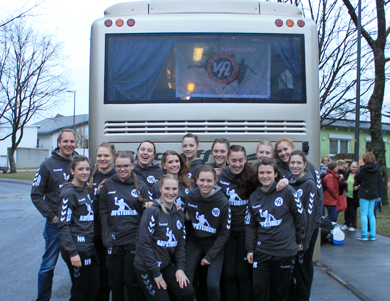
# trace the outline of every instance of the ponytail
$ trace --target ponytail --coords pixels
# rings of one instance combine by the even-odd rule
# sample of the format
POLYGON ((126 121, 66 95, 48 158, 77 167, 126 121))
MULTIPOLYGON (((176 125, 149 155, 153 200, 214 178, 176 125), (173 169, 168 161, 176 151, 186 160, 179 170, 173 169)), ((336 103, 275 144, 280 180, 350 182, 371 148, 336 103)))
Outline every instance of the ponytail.
POLYGON ((90 181, 89 182, 87 186, 88 191, 89 190, 92 190, 93 188, 93 178, 96 173, 98 169, 98 165, 96 165, 91 173, 90 181))
POLYGON ((139 189, 138 180, 134 172, 133 171, 132 169, 131 171, 131 178, 133 179, 136 190, 138 193, 137 201, 142 202, 142 203, 148 201, 146 200, 142 197, 140 192, 139 189))

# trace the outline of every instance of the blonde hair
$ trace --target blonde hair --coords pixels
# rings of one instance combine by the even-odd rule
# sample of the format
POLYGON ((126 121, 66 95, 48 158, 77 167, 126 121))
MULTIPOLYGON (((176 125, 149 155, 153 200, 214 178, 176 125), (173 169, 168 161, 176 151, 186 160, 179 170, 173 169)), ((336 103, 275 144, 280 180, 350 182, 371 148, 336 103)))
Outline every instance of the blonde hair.
POLYGON ((273 147, 271 142, 266 140, 264 141, 260 141, 257 146, 256 150, 256 154, 259 150, 260 146, 266 146, 270 147, 272 154, 273 156, 273 147))
MULTIPOLYGON (((105 142, 104 142, 98 146, 97 149, 96 153, 97 152, 99 148, 103 147, 108 148, 111 152, 113 158, 115 157, 116 151, 114 144, 109 143, 105 142)), ((91 190, 93 187, 93 178, 97 171, 99 167, 97 163, 91 174, 91 177, 89 183, 87 187, 87 189, 91 190)))
MULTIPOLYGON (((162 176, 159 183, 159 188, 161 189, 163 185, 163 183, 167 180, 172 180, 176 181, 179 186, 179 179, 173 175, 171 174, 166 174, 162 176)), ((160 198, 160 204, 161 208, 164 213, 168 214, 168 213, 162 201, 162 195, 160 198)))
POLYGON ((280 143, 284 142, 288 144, 293 150, 295 150, 295 146, 292 140, 291 140, 287 138, 283 138, 279 140, 278 140, 275 145, 275 149, 277 152, 277 148, 280 143))

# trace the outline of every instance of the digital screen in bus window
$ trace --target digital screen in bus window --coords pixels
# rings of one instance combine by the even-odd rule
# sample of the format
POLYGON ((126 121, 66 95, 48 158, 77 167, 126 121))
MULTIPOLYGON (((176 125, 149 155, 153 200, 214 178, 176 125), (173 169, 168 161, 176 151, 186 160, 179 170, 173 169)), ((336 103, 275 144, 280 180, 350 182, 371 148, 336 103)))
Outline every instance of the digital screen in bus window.
POLYGON ((304 39, 303 35, 248 34, 111 34, 106 36, 105 69, 105 91, 104 100, 105 104, 140 103, 213 103, 224 102, 243 103, 247 102, 278 103, 306 103, 304 39))

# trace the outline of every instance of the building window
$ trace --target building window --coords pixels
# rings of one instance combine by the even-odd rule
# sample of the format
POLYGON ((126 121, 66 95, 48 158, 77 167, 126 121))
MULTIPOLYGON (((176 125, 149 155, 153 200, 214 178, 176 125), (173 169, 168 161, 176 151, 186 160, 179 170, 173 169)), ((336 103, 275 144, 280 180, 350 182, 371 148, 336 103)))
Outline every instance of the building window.
POLYGON ((329 153, 330 151, 330 156, 335 156, 336 154, 345 153, 349 153, 349 140, 343 139, 330 139, 330 148, 329 153))

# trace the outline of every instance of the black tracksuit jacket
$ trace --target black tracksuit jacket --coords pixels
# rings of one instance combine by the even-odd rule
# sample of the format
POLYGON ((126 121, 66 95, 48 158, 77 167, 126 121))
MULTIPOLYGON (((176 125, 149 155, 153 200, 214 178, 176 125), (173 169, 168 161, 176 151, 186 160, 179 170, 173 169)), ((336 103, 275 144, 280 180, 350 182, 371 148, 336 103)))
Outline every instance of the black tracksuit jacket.
POLYGON ((379 181, 382 181, 381 175, 380 173, 379 164, 374 163, 368 163, 360 167, 359 173, 355 177, 355 182, 360 186, 358 192, 358 197, 363 199, 370 200, 376 199, 380 197, 379 193, 379 181))
MULTIPOLYGON (((58 189, 64 185, 69 180, 70 172, 70 164, 71 160, 64 159, 59 153, 59 149, 57 148, 52 152, 52 156, 43 161, 35 176, 32 187, 31 194, 32 201, 41 214, 50 222, 57 216, 58 204, 57 202, 58 198, 58 189)), ((73 154, 77 156, 77 153, 73 154)))
POLYGON ((195 180, 197 170, 203 165, 204 165, 204 161, 203 160, 199 158, 196 158, 189 163, 190 170, 188 176, 188 177, 193 179, 195 180))
POLYGON ((214 194, 205 199, 202 196, 199 188, 194 189, 188 196, 186 202, 185 209, 188 213, 190 217, 190 222, 186 221, 188 236, 188 240, 190 240, 197 244, 203 244, 212 246, 208 251, 204 258, 210 263, 213 261, 223 248, 230 235, 231 221, 231 213, 229 203, 226 196, 221 190, 221 188, 216 186, 216 190, 214 194))
POLYGON ((138 200, 138 195, 140 194, 144 200, 148 201, 148 197, 149 195, 147 187, 144 183, 138 181, 138 191, 136 190, 134 182, 131 176, 129 177, 123 182, 119 179, 118 175, 115 175, 106 180, 105 184, 102 188, 100 195, 100 212, 102 231, 102 235, 103 243, 106 248, 111 248, 115 245, 129 245, 135 249, 135 244, 138 228, 143 210, 143 203, 138 200))
POLYGON ((173 258, 177 268, 185 271, 185 241, 186 235, 184 223, 184 213, 181 211, 177 211, 175 204, 170 211, 166 206, 168 213, 164 213, 159 200, 155 200, 153 206, 146 209, 143 214, 137 237, 137 244, 135 256, 134 265, 138 270, 145 272, 151 272, 156 279, 160 274, 160 270, 164 269, 171 262, 173 258))
POLYGON ((162 169, 159 165, 155 164, 153 164, 145 168, 141 167, 138 162, 137 162, 133 170, 139 181, 140 182, 142 182, 148 186, 148 189, 151 189, 153 185, 154 181, 160 179, 164 174, 163 170, 162 169))
MULTIPOLYGON (((99 202, 100 194, 97 194, 99 184, 105 179, 107 179, 113 176, 116 172, 114 168, 113 168, 108 172, 104 174, 98 170, 97 170, 94 176, 93 177, 93 187, 90 192, 90 194, 92 197, 94 202, 93 203, 93 210, 95 214, 95 227, 94 225, 95 232, 95 236, 97 236, 101 237, 101 226, 100 217, 99 202)), ((90 180, 89 178, 88 183, 90 180)))
POLYGON ((313 233, 315 229, 316 221, 316 215, 317 209, 319 205, 319 200, 317 190, 318 190, 315 183, 311 173, 307 173, 296 181, 293 175, 290 179, 290 185, 295 189, 302 204, 305 209, 306 217, 305 237, 302 243, 305 251, 309 248, 311 238, 313 233))
MULTIPOLYGON (((312 176, 316 183, 317 191, 318 196, 317 197, 319 200, 319 206, 317 207, 316 218, 316 223, 315 227, 317 230, 320 226, 322 217, 323 209, 323 192, 322 181, 320 175, 318 171, 312 163, 308 161, 308 168, 312 176)), ((287 179, 291 178, 292 174, 292 173, 288 165, 283 162, 279 161, 277 166, 280 173, 282 174, 283 178, 287 178, 287 179)))
POLYGON ((244 231, 245 227, 244 223, 245 219, 245 215, 248 202, 248 200, 243 198, 241 194, 240 189, 238 183, 238 177, 232 173, 229 166, 221 170, 221 176, 220 174, 218 185, 222 188, 222 192, 227 196, 230 206, 232 216, 231 221, 232 226, 231 229, 233 231, 244 231))
POLYGON ((61 240, 61 244, 71 258, 72 257, 79 254, 77 251, 88 251, 94 247, 93 241, 94 231, 94 214, 92 204, 92 200, 86 187, 80 187, 68 182, 60 190, 58 198, 58 215, 59 219, 58 226, 58 232, 61 240))
MULTIPOLYGON (((184 208, 186 198, 190 192, 190 190, 189 189, 184 187, 180 181, 179 185, 178 196, 176 200, 175 199, 175 204, 177 204, 182 208, 184 208)), ((161 193, 159 189, 160 181, 159 179, 153 186, 150 190, 152 200, 158 199, 161 197, 161 193)))
POLYGON ((248 210, 245 223, 246 238, 245 243, 248 253, 259 252, 274 256, 278 256, 285 257, 297 255, 297 244, 302 244, 305 234, 305 212, 302 204, 297 194, 293 188, 288 186, 280 192, 276 191, 276 181, 266 193, 259 187, 253 192, 249 198, 248 210))

